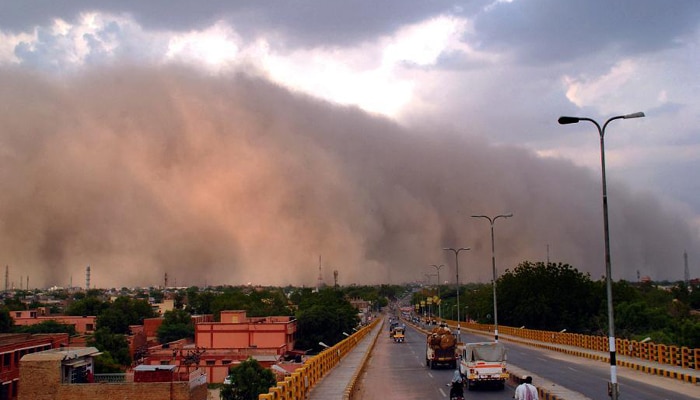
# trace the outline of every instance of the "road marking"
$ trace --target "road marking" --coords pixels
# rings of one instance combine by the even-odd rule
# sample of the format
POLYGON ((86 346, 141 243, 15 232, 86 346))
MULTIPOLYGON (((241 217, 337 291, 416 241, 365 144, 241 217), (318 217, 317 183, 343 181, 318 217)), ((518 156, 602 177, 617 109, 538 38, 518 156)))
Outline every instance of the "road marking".
POLYGON ((428 374, 430 378, 434 378, 432 374, 429 372, 428 373, 428 374))
POLYGON ((446 393, 444 392, 442 388, 439 388, 439 390, 441 394, 443 397, 447 397, 446 393))

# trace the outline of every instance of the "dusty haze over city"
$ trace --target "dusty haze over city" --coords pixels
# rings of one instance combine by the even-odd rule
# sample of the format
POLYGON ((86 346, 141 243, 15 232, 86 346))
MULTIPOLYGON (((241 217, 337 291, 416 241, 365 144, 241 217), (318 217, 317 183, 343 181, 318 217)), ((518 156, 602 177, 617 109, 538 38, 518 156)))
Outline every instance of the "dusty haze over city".
MULTIPOLYGON (((340 283, 401 282, 423 278, 430 264, 453 264, 454 257, 441 247, 471 247, 473 251, 460 253, 462 281, 486 281, 490 275, 490 238, 488 221, 469 218, 472 214, 514 213, 514 217, 496 222, 498 269, 511 268, 522 260, 545 261, 548 253, 552 262, 567 262, 597 278, 603 274, 600 178, 596 173, 563 160, 543 159, 521 148, 491 145, 467 127, 458 134, 437 126, 432 131, 410 130, 352 107, 341 107, 285 90, 259 78, 243 76, 210 77, 185 68, 146 69, 129 66, 97 70, 57 82, 19 71, 1 71, 3 186, 1 251, 14 276, 27 274, 35 285, 68 285, 71 275, 75 285, 83 285, 85 265, 91 265, 93 286, 160 285, 166 272, 179 284, 315 284, 320 254, 327 282, 338 269, 340 283)), ((635 279, 636 270, 659 279, 682 279, 682 251, 698 246, 681 214, 664 209, 653 197, 626 189, 622 182, 610 182, 611 216, 615 278, 635 279)), ((453 281, 447 268, 441 277, 453 281)))
POLYGON ((301 2, 193 1, 48 2, 0 0, 0 265, 7 265, 11 285, 36 287, 85 285, 85 267, 90 264, 92 287, 163 285, 165 273, 178 286, 211 284, 316 285, 320 256, 324 281, 330 284, 337 269, 339 284, 396 283, 426 279, 432 264, 445 264, 440 280, 455 282, 454 256, 442 247, 471 247, 460 255, 460 281, 489 282, 491 274, 489 222, 469 216, 514 213, 495 225, 496 259, 500 273, 524 260, 568 263, 598 279, 604 274, 600 149, 596 127, 588 123, 557 125, 559 115, 590 117, 602 123, 611 116, 643 111, 647 117, 615 121, 607 128, 606 143, 613 279, 636 280, 639 274, 657 280, 683 280, 685 251, 691 277, 700 276, 700 152, 697 93, 700 64, 700 2, 692 1, 625 0, 620 2, 539 0, 416 1, 354 2, 311 0, 301 2))

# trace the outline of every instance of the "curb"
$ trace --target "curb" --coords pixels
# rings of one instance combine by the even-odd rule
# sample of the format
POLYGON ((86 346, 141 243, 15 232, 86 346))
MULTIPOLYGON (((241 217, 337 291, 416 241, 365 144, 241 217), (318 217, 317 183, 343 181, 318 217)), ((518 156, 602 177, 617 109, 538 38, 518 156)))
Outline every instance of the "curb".
POLYGON ((382 318, 382 323, 367 349, 361 360, 357 369, 353 375, 345 389, 343 396, 343 400, 350 400, 353 398, 353 394, 356 388, 358 379, 360 375, 365 369, 367 362, 379 335, 382 331, 384 325, 384 321, 382 318))

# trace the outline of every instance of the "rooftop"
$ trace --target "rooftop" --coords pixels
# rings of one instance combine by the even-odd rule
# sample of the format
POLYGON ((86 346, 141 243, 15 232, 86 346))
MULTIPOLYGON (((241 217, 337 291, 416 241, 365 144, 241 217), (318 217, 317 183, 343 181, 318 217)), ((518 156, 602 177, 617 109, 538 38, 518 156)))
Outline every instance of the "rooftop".
POLYGON ((27 354, 22 357, 22 361, 39 361, 62 360, 67 360, 80 358, 88 356, 95 356, 101 353, 94 347, 77 347, 73 348, 69 347, 63 347, 34 353, 27 354))

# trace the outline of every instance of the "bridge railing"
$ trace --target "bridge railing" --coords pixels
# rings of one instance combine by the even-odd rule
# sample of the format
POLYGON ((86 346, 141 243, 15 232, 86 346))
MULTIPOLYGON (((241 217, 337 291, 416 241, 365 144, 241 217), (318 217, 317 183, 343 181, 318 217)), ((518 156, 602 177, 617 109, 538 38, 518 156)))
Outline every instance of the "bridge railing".
MULTIPOLYGON (((700 370, 700 348, 691 348, 616 338, 616 351, 617 355, 629 357, 661 364, 694 370, 700 370)), ((557 332, 508 327, 499 325, 499 333, 540 342, 560 344, 585 349, 603 352, 609 351, 607 336, 597 336, 563 332, 557 332)), ((493 332, 494 326, 490 324, 462 323, 465 328, 487 332, 493 332)), ((456 321, 446 321, 451 325, 456 325, 456 321)))
POLYGON ((370 333, 373 328, 381 321, 378 317, 373 322, 359 330, 345 339, 333 346, 324 350, 317 355, 309 359, 300 367, 282 381, 278 382, 276 386, 270 388, 268 393, 259 395, 258 400, 296 400, 305 399, 307 395, 311 390, 324 376, 328 372, 339 363, 341 359, 351 351, 363 337, 370 333))

